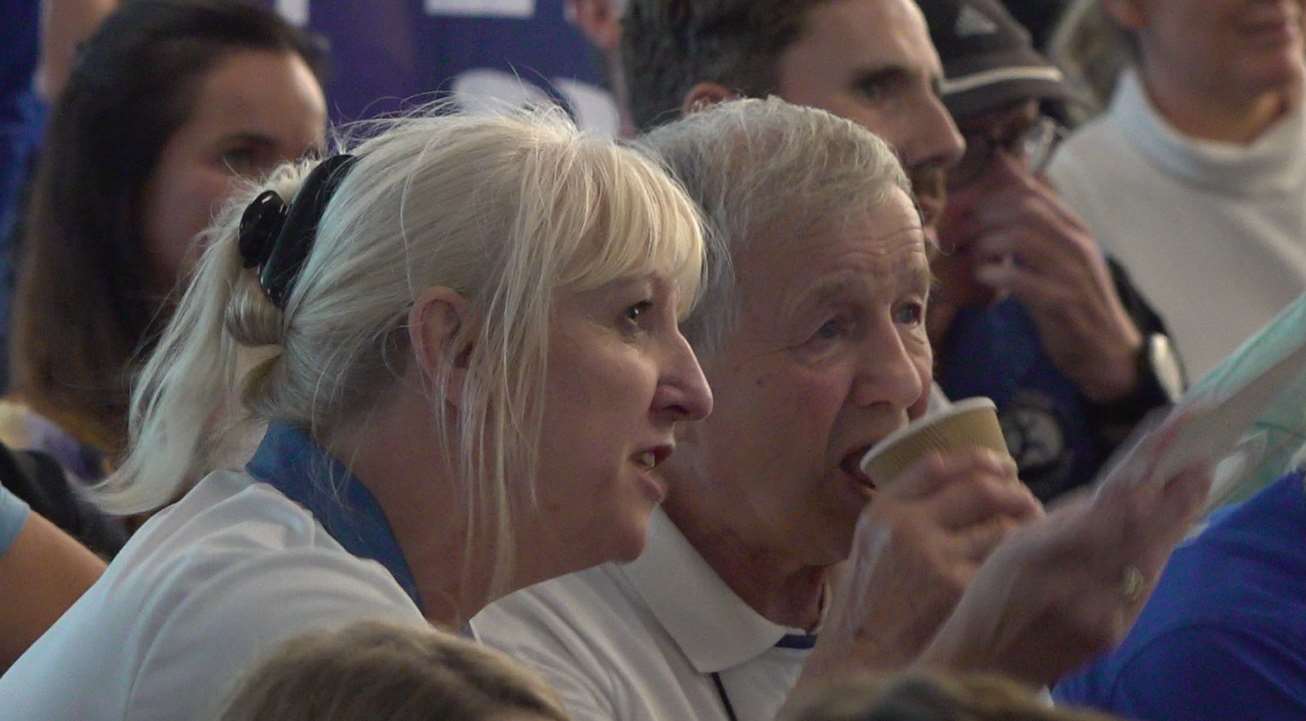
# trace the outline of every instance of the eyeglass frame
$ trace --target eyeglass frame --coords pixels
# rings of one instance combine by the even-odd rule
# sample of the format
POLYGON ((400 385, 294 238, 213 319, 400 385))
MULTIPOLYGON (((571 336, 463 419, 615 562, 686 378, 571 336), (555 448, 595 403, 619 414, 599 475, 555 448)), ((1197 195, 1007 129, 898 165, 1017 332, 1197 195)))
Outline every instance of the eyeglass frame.
POLYGON ((1066 135, 1066 129, 1054 119, 1046 115, 1040 115, 1034 122, 1020 132, 1009 138, 1003 138, 990 134, 977 134, 965 135, 966 149, 961 158, 947 171, 947 182, 949 189, 965 187, 983 176, 1000 150, 1022 161, 1032 175, 1040 175, 1047 167, 1057 147, 1066 135), (982 153, 973 157, 972 152, 982 153))

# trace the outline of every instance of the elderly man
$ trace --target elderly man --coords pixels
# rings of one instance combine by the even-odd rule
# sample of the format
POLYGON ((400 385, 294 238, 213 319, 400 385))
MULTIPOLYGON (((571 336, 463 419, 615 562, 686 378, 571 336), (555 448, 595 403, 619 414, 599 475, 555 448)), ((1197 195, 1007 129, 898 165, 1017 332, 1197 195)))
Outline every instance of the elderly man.
MULTIPOLYGON (((645 131, 691 108, 737 96, 777 95, 791 102, 818 107, 858 123, 890 142, 906 166, 930 236, 947 208, 945 173, 961 159, 964 145, 944 101, 967 103, 993 95, 993 73, 978 73, 964 84, 943 80, 943 69, 914 2, 865 0, 709 0, 691 3, 637 0, 627 8, 623 54, 635 123, 645 131)), ((971 256, 944 240, 933 268, 942 280, 927 328, 945 372, 940 379, 962 395, 987 394, 995 399, 1024 481, 1045 501, 1091 480, 1113 447, 1146 411, 1169 399, 1151 379, 1165 377, 1163 388, 1176 389, 1174 357, 1152 340, 1152 326, 1141 329, 1123 309, 1109 278, 1084 262, 1095 243, 1075 222, 1049 213, 1049 205, 1024 198, 1010 212, 1004 237, 1030 251, 1029 219, 1048 219, 1037 231, 1038 246, 1059 260, 1020 277, 1054 289, 1039 295, 1037 304, 1026 282, 1016 292, 1011 269, 1030 270, 1033 253, 1001 253, 1023 262, 1002 264, 989 286, 977 280, 971 256), (993 286, 1016 295, 1021 309, 1037 310, 1022 324, 1005 322, 1011 314, 985 317, 986 323, 966 323, 965 334, 952 332, 953 319, 993 298, 993 286), (1028 355, 1046 361, 1033 369, 1028 355)), ((1012 34, 1010 19, 998 26, 988 4, 952 2, 957 50, 1001 49, 1003 60, 1027 72, 1028 38, 1012 34)), ((1046 76, 1051 68, 1036 59, 1036 72, 1046 76)), ((983 217, 998 215, 1001 208, 986 208, 983 217)), ((968 70, 965 60, 953 69, 968 70)))
POLYGON ((855 468, 866 448, 924 411, 932 359, 924 325, 929 289, 926 241, 901 171, 887 145, 850 121, 774 99, 729 102, 688 116, 645 137, 703 207, 710 226, 709 291, 685 327, 715 391, 716 413, 678 439, 681 447, 663 468, 671 490, 662 513, 656 514, 645 555, 627 567, 610 564, 517 593, 473 619, 474 634, 534 666, 552 682, 577 719, 771 719, 793 688, 847 670, 897 668, 913 663, 1006 671, 1032 681, 1048 681, 1120 637, 1206 488, 1200 473, 1169 483, 1122 484, 1024 527, 992 551, 1011 529, 1042 515, 1009 461, 976 449, 927 458, 883 490, 855 468), (851 553, 854 560, 840 575, 834 568, 851 553))

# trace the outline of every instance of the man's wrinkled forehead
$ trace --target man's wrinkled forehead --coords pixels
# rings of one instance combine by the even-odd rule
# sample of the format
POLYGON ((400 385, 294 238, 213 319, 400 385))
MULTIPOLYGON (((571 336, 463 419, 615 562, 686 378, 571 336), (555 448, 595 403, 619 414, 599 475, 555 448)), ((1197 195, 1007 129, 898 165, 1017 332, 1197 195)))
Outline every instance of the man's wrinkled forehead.
MULTIPOLYGON (((903 202, 901 209, 889 210, 900 201, 890 200, 873 204, 869 207, 850 206, 842 211, 803 226, 782 223, 757 235, 736 254, 734 261, 740 272, 741 282, 747 286, 749 271, 792 270, 791 276, 811 279, 826 272, 843 277, 838 271, 850 270, 845 262, 850 261, 876 274, 904 281, 929 278, 927 247, 917 211, 903 202)), ((760 288, 764 293, 777 289, 760 288)), ((803 283, 811 289, 817 284, 803 283)))

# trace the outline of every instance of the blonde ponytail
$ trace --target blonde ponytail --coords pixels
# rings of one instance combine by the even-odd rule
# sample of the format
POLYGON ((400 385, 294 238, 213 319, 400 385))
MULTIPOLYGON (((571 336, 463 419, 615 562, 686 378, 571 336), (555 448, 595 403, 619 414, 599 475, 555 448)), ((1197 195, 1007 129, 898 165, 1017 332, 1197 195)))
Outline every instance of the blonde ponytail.
MULTIPOLYGON (((199 240, 206 248, 189 287, 165 331, 137 377, 131 393, 128 452, 117 472, 90 489, 97 504, 108 512, 122 514, 147 512, 175 500, 207 469, 212 456, 248 418, 231 392, 244 383, 239 370, 250 362, 248 348, 273 348, 278 356, 285 315, 264 294, 252 269, 244 269, 238 246, 239 220, 247 204, 265 189, 275 190, 285 197, 292 197, 311 166, 307 162, 282 166, 263 186, 249 186, 236 193, 199 240)), ((253 378, 265 377, 277 358, 265 358, 252 369, 253 378)))

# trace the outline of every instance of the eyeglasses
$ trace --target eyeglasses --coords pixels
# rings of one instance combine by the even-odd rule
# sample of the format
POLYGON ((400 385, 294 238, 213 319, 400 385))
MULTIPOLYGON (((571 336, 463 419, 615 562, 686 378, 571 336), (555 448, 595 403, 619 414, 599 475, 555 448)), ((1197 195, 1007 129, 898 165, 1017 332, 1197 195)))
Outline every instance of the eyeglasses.
POLYGON ((1044 116, 1025 128, 1005 136, 975 134, 966 136, 966 150, 958 163, 948 171, 948 186, 953 189, 966 186, 980 178, 989 167, 996 153, 1001 151, 1018 160, 1022 161, 1032 174, 1037 175, 1043 171, 1050 160, 1055 149, 1064 136, 1065 131, 1054 119, 1044 116))

